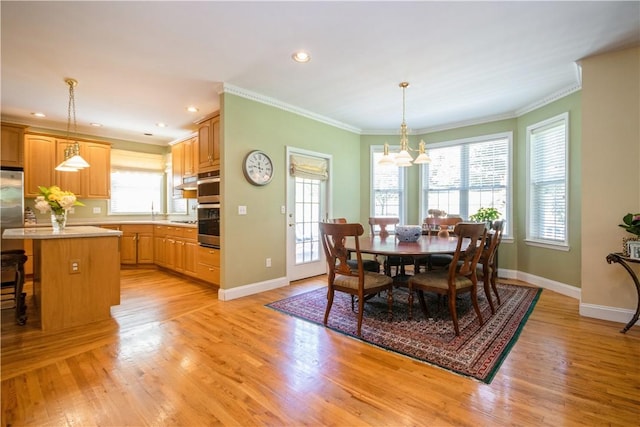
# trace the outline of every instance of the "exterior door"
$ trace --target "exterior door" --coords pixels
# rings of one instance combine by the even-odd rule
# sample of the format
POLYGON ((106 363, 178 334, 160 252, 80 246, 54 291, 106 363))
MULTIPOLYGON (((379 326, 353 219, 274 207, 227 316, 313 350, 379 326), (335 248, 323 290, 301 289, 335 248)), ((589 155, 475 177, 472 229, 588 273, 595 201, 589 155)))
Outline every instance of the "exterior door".
MULTIPOLYGON (((319 237, 319 222, 328 216, 329 198, 328 194, 329 182, 328 173, 325 177, 319 175, 291 172, 287 181, 287 277, 289 281, 293 281, 326 273, 326 262, 322 246, 319 237)), ((326 155, 288 148, 287 153, 288 164, 287 170, 292 171, 297 170, 295 166, 295 159, 303 159, 320 164, 324 163, 328 165, 330 158, 326 155), (292 155, 294 164, 292 169, 292 155)))

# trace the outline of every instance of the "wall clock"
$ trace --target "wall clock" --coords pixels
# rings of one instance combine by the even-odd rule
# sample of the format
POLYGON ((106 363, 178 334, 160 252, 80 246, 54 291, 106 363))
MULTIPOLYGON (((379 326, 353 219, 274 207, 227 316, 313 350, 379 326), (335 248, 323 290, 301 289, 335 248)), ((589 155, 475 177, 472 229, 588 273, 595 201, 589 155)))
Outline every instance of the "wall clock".
POLYGON ((271 180, 273 176, 273 164, 269 156, 261 150, 255 150, 248 153, 244 159, 243 164, 243 172, 245 177, 251 184, 261 186, 268 184, 271 180))

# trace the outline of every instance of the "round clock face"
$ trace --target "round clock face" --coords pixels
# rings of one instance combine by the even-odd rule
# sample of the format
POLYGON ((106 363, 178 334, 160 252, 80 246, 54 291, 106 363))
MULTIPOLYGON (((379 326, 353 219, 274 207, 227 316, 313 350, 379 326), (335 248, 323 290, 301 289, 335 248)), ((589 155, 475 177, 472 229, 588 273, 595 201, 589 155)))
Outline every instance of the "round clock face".
POLYGON ((254 185, 265 185, 269 183, 273 176, 273 165, 271 160, 268 155, 261 151, 256 150, 247 154, 243 163, 243 172, 247 180, 254 185))

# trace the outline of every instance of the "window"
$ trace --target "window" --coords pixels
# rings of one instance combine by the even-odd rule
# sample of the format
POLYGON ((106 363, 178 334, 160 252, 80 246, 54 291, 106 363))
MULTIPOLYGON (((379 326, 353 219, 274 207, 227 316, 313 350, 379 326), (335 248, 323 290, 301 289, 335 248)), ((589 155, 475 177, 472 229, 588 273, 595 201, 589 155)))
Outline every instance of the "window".
POLYGON ((422 165, 420 185, 421 189, 421 218, 427 217, 429 208, 443 210, 449 215, 457 215, 466 219, 480 208, 495 207, 505 221, 505 235, 510 235, 511 197, 511 157, 512 135, 510 132, 501 134, 478 137, 434 144, 429 146, 428 151, 432 163, 422 165))
POLYGON ((532 242, 553 247, 561 247, 568 248, 567 226, 568 210, 568 198, 567 194, 568 182, 567 164, 568 136, 568 112, 536 124, 527 127, 527 149, 528 157, 527 180, 527 217, 526 240, 532 242))
POLYGON ((381 165, 378 163, 383 154, 383 146, 371 147, 371 180, 372 184, 370 197, 371 201, 370 216, 378 217, 383 216, 398 217, 401 223, 406 222, 406 214, 405 173, 403 168, 392 165, 381 165))
POLYGON ((158 154, 141 153, 123 150, 111 150, 111 196, 109 207, 109 214, 146 214, 151 215, 152 210, 158 213, 163 213, 164 164, 162 155, 158 154))

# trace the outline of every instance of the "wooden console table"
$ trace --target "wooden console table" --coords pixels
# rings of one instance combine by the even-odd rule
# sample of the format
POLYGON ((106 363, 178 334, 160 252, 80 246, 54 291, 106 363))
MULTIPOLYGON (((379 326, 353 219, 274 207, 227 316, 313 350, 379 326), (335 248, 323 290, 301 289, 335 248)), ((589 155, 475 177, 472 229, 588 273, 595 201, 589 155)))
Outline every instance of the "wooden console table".
POLYGON ((629 274, 634 282, 638 296, 638 302, 636 310, 634 315, 632 318, 620 332, 624 333, 632 327, 638 320, 640 316, 640 282, 637 276, 633 270, 629 267, 628 262, 635 263, 640 263, 640 259, 636 259, 628 257, 623 256, 622 253, 611 253, 607 255, 606 259, 609 264, 613 263, 617 263, 621 265, 629 274))

